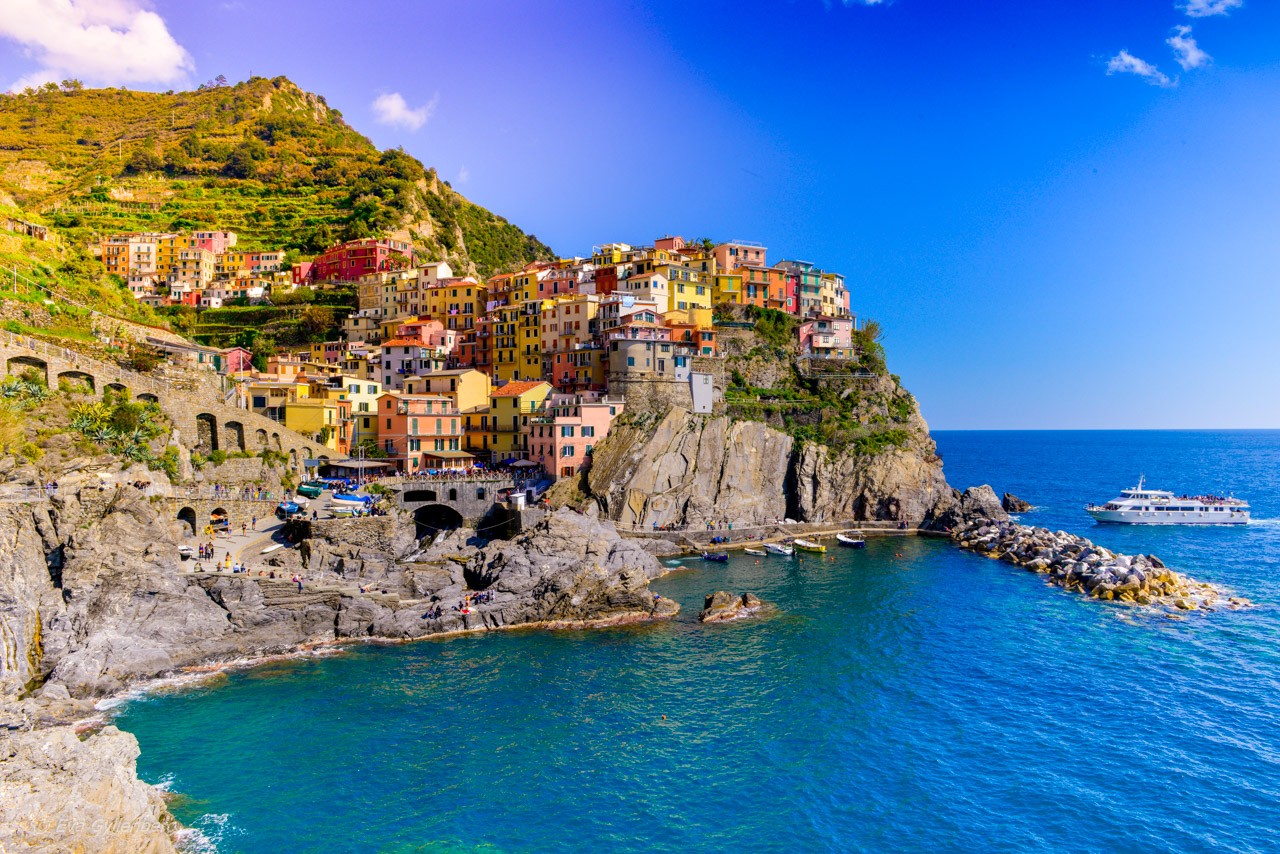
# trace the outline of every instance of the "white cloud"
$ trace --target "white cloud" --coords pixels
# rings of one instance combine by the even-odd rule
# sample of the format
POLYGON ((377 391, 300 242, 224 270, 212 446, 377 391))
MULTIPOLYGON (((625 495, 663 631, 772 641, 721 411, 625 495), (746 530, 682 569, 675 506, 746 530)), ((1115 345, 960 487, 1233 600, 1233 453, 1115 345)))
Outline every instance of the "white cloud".
POLYGON ((462 165, 459 170, 456 181, 457 183, 462 184, 469 182, 471 174, 468 168, 464 165, 462 165))
POLYGON ((74 77, 96 85, 119 85, 145 83, 181 83, 194 68, 192 57, 171 35, 160 15, 144 7, 142 0, 0 0, 0 37, 16 42, 39 67, 12 84, 11 91, 19 91, 27 85, 74 77))
POLYGON ((1184 70, 1192 70, 1209 64, 1212 60, 1209 54, 1200 48, 1195 40, 1191 35, 1192 29, 1188 26, 1178 26, 1171 37, 1165 41, 1172 48, 1176 60, 1184 70))
POLYGON ((1227 15, 1233 9, 1243 7, 1243 0, 1187 0, 1179 6, 1189 17, 1197 18, 1227 15))
POLYGON ((1126 50, 1121 50, 1118 54, 1110 59, 1107 66, 1107 74, 1127 73, 1139 76, 1147 80, 1151 84, 1166 88, 1176 85, 1176 80, 1172 80, 1155 66, 1131 54, 1126 50))
POLYGON ((379 95, 371 104, 377 121, 383 124, 402 127, 411 131, 416 131, 429 121, 437 107, 439 96, 434 96, 427 104, 411 109, 402 95, 396 92, 379 95))

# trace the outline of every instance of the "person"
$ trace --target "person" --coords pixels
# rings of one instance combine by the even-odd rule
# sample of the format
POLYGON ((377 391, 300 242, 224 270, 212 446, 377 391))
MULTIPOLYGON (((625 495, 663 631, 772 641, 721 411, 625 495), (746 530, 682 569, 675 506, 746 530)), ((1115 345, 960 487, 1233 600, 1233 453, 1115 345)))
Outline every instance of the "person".
POLYGON ((252 524, 252 528, 255 532, 256 531, 257 519, 256 515, 255 515, 251 517, 252 524))
POLYGON ((317 521, 318 519, 318 512, 314 509, 313 508, 311 515, 312 521, 317 521))
POLYGON ((242 536, 246 535, 247 533, 248 527, 247 523, 242 523, 241 527, 242 529, 242 536))

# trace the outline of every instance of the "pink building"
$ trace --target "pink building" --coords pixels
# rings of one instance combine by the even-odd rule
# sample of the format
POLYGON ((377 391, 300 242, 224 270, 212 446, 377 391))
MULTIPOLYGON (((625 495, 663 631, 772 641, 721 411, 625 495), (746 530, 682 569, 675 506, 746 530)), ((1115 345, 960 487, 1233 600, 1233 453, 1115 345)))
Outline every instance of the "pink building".
POLYGON ((197 231, 192 234, 192 248, 205 250, 218 255, 224 253, 237 244, 237 236, 235 232, 219 231, 197 231))
POLYGON ((850 358, 853 354, 852 335, 855 321, 851 318, 837 318, 821 316, 800 324, 798 328, 799 343, 802 353, 809 355, 828 356, 840 358, 850 358))
POLYGON ((244 348, 234 347, 221 351, 222 363, 221 372, 225 374, 237 373, 252 370, 252 353, 244 348))
POLYGON ((678 236, 665 236, 662 238, 655 240, 654 249, 662 251, 681 251, 686 247, 686 243, 682 237, 678 236))
POLYGON ((766 266, 766 247, 760 244, 751 242, 731 242, 718 245, 713 249, 719 272, 731 272, 740 266, 745 265, 762 267, 766 266))
POLYGON ((588 466, 594 445, 606 436, 615 417, 623 411, 622 401, 606 399, 600 392, 584 392, 576 394, 555 393, 548 396, 524 429, 527 433, 528 459, 541 465, 548 476, 556 479, 575 476, 588 466))

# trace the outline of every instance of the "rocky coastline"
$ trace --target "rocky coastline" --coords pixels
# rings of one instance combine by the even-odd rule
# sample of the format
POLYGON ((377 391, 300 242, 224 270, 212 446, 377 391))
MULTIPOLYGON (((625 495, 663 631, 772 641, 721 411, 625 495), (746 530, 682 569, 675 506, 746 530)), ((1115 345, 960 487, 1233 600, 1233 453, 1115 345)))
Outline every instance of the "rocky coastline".
POLYGON ((1172 612, 1212 611, 1223 608, 1234 609, 1249 606, 1248 600, 1233 596, 1220 587, 1193 579, 1171 570, 1155 555, 1119 555, 1082 537, 1064 532, 987 519, 977 519, 957 527, 952 533, 952 540, 962 548, 1004 561, 1042 575, 1053 585, 1099 600, 1159 608, 1172 612))
MULTIPOLYGON (((585 628, 666 619, 678 613, 678 604, 651 593, 647 585, 666 571, 639 542, 621 538, 611 523, 569 510, 558 511, 511 540, 482 541, 465 529, 420 544, 411 518, 403 514, 317 525, 300 548, 277 551, 268 565, 247 573, 193 573, 176 550, 184 540, 181 524, 139 490, 106 486, 94 472, 66 472, 52 497, 0 503, 0 849, 172 852, 175 823, 164 808, 163 794, 136 778, 137 743, 132 735, 88 721, 96 717, 94 703, 175 674, 211 673, 223 667, 349 642, 392 641, 515 628, 585 628), (287 580, 292 572, 306 578, 302 586, 287 580)), ((29 472, 14 471, 9 480, 29 481, 29 472)))

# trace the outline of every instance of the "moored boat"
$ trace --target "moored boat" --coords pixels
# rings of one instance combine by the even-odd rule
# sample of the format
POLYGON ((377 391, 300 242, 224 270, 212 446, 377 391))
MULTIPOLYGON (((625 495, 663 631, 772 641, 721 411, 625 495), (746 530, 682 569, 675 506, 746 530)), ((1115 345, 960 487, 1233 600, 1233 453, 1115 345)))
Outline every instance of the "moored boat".
POLYGON ((701 560, 715 562, 728 562, 728 553, 723 553, 703 552, 701 560))
POLYGON ((803 539, 797 539, 793 541, 794 547, 801 551, 812 553, 825 553, 827 547, 815 542, 803 539))
POLYGON ((762 549, 758 549, 750 547, 744 548, 744 553, 754 556, 765 556, 769 553, 762 549))
POLYGON ((794 549, 788 545, 780 543, 765 543, 764 548, 767 553, 778 556, 784 556, 791 557, 794 553, 794 549))
POLYGON ((853 548, 865 548, 865 538, 851 536, 843 534, 837 534, 836 539, 841 546, 853 548))

